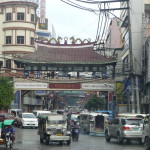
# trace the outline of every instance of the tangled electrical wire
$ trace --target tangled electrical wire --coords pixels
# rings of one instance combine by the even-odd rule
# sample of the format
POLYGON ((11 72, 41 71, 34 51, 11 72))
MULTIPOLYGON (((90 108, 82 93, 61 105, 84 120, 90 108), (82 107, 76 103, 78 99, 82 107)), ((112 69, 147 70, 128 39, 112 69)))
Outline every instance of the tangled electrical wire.
MULTIPOLYGON (((120 2, 120 0, 106 1, 102 0, 104 1, 90 0, 59 0, 62 2, 73 7, 87 11, 91 12, 95 14, 98 14, 99 16, 97 28, 96 34, 95 41, 98 45, 107 38, 107 34, 109 30, 109 27, 112 17, 109 16, 117 17, 113 12, 112 14, 110 7, 111 3, 116 2, 120 2), (108 10, 106 11, 101 11, 103 10, 108 10)), ((123 0, 121 1, 125 1, 127 0, 123 0)), ((118 19, 120 19, 119 17, 118 19)))

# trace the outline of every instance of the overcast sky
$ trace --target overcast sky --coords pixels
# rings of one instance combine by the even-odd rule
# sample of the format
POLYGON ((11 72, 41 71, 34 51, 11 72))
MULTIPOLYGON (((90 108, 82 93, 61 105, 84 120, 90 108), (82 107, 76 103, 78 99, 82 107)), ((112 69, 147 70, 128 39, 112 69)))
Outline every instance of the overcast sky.
MULTIPOLYGON (((66 4, 59 0, 47 0, 46 3, 46 16, 49 20, 54 26, 56 32, 56 36, 64 37, 68 37, 68 38, 73 36, 76 38, 86 39, 90 38, 93 42, 96 38, 96 35, 97 31, 99 14, 97 13, 96 15, 95 13, 79 9, 72 6, 66 4)), ((87 5, 83 3, 78 3, 85 7, 91 8, 98 9, 98 5, 87 5)), ((78 1, 72 0, 73 2, 77 2, 78 1)))

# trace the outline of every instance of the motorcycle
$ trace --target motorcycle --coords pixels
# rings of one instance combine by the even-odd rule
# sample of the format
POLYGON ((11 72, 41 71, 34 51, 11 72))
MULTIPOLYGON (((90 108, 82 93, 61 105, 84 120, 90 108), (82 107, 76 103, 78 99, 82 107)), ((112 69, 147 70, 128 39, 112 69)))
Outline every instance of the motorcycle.
POLYGON ((13 146, 14 140, 12 140, 12 136, 14 136, 9 132, 7 132, 5 136, 5 142, 6 148, 12 148, 13 146))
POLYGON ((72 131, 72 139, 74 142, 75 138, 78 142, 79 134, 79 129, 77 128, 73 128, 72 131))

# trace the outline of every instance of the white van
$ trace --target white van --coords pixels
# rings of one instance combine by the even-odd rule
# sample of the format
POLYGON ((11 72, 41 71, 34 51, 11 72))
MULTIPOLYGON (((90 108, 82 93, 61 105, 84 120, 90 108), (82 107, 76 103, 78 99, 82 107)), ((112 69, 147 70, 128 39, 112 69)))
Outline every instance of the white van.
POLYGON ((10 113, 16 117, 18 117, 19 114, 23 112, 23 110, 21 109, 10 109, 9 112, 10 113))
POLYGON ((51 111, 39 110, 33 110, 33 113, 36 117, 41 114, 51 114, 51 111))

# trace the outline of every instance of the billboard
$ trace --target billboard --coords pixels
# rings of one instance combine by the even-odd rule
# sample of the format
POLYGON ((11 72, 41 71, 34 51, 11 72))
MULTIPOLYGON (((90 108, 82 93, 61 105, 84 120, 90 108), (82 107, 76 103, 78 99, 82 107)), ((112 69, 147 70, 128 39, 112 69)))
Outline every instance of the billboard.
POLYGON ((43 22, 41 18, 40 19, 40 20, 38 24, 38 29, 43 30, 48 30, 48 19, 46 18, 45 17, 43 22))

